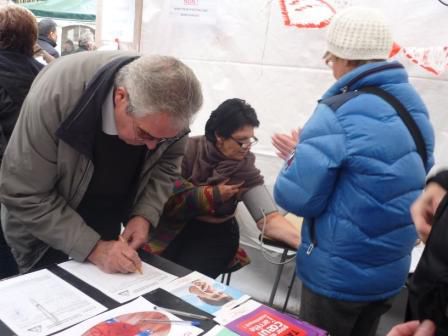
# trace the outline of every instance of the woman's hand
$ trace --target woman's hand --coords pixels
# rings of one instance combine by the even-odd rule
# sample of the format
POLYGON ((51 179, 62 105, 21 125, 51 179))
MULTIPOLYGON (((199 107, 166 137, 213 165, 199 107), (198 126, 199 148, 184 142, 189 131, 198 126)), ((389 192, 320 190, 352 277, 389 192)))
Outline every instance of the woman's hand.
POLYGON ((240 183, 231 185, 229 184, 225 184, 230 180, 228 179, 224 181, 217 185, 220 195, 222 201, 224 202, 230 199, 234 196, 240 192, 240 188, 244 183, 244 181, 240 183))
POLYGON ((290 156, 294 150, 299 140, 300 129, 295 129, 297 130, 292 130, 290 135, 277 133, 272 136, 271 138, 273 146, 277 149, 276 155, 282 159, 287 160, 290 156))

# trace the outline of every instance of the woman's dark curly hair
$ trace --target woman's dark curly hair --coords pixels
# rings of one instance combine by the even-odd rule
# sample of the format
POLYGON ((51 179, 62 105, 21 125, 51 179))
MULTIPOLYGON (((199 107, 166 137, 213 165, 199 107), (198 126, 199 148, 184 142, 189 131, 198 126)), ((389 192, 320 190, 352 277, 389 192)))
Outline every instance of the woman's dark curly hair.
POLYGON ((28 9, 17 5, 10 4, 8 5, 0 6, 0 49, 7 50, 16 51, 29 56, 33 56, 33 48, 37 40, 37 31, 38 31, 36 18, 34 16, 28 9))
POLYGON ((234 132, 246 126, 259 127, 259 122, 255 110, 244 100, 236 98, 232 98, 225 101, 218 106, 211 114, 205 126, 205 135, 208 140, 216 144, 216 135, 220 136, 226 139, 230 138, 234 132))

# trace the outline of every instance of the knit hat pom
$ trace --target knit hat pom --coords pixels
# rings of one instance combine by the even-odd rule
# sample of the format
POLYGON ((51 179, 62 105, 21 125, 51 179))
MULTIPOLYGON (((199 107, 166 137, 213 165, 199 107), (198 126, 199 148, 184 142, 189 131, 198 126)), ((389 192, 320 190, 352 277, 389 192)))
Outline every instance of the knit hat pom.
POLYGON ((328 28, 327 35, 327 50, 339 58, 350 60, 364 60, 387 59, 392 47, 393 41, 390 30, 385 21, 384 17, 380 11, 376 9, 363 7, 349 7, 336 14, 332 19, 328 28))

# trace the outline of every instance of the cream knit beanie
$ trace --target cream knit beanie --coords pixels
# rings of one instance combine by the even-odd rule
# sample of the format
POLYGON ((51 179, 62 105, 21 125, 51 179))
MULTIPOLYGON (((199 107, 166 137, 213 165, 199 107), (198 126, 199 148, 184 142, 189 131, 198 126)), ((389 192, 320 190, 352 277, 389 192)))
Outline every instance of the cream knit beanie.
POLYGON ((377 9, 362 7, 349 7, 336 14, 332 19, 328 28, 327 35, 327 50, 339 58, 350 60, 364 60, 387 59, 393 43, 391 33, 381 12, 377 9))

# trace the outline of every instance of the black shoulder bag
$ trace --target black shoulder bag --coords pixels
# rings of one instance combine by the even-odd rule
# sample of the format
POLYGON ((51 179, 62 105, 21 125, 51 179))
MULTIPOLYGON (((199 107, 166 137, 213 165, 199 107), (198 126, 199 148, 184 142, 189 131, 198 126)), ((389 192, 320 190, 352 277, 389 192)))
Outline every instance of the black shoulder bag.
POLYGON ((417 151, 423 161, 425 168, 427 163, 427 155, 425 143, 422 135, 416 123, 408 111, 396 97, 390 94, 384 90, 378 87, 363 87, 359 91, 367 93, 373 94, 380 97, 388 103, 395 109, 402 120, 408 129, 416 145, 417 151))

